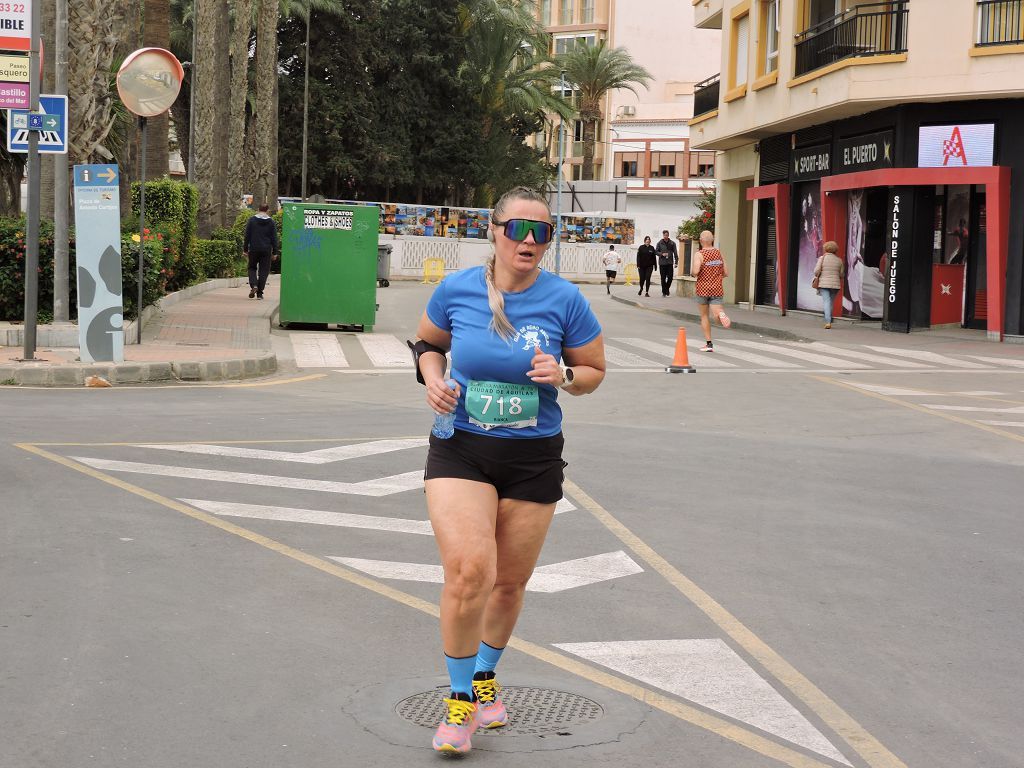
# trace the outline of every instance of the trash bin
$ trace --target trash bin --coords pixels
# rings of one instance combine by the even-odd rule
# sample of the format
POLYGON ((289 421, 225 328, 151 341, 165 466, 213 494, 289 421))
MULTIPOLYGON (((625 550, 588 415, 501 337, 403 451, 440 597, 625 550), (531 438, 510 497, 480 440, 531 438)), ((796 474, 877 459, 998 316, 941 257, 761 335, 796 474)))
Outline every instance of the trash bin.
POLYGON ((382 244, 378 243, 377 266, 377 282, 379 287, 388 287, 390 284, 389 280, 390 274, 390 262, 393 246, 390 244, 382 244))

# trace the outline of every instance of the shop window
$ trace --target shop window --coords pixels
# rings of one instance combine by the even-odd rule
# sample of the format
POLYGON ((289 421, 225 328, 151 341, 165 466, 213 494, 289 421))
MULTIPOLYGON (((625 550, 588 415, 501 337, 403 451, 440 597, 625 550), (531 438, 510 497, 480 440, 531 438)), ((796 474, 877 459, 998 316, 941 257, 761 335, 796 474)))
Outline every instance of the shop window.
POLYGON ((715 172, 715 152, 690 152, 690 176, 694 178, 714 178, 715 172))
POLYGON ((763 76, 778 70, 779 41, 779 0, 761 0, 759 11, 758 61, 758 75, 763 76))

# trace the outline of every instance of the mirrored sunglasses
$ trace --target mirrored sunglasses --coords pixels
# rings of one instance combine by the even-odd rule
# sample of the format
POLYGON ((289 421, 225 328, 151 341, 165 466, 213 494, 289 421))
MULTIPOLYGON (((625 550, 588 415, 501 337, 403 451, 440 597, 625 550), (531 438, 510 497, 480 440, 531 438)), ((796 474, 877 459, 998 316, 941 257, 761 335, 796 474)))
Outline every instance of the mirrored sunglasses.
POLYGON ((551 241, 553 230, 552 225, 548 222, 523 219, 510 219, 504 222, 494 221, 495 226, 503 226, 505 236, 514 242, 521 242, 525 240, 528 234, 532 232, 534 240, 537 244, 545 244, 551 241))

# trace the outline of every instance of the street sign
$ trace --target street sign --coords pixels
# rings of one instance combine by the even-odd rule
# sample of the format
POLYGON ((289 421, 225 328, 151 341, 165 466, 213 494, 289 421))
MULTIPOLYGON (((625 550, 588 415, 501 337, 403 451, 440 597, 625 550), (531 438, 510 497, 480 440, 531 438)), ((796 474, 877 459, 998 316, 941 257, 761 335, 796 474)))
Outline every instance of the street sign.
POLYGON ((7 109, 28 109, 30 106, 30 88, 29 83, 7 82, 0 82, 0 108, 7 109))
POLYGON ((0 50, 14 50, 29 51, 31 47, 32 0, 24 0, 24 2, 10 3, 0 3, 0 50))
POLYGON ((26 110, 8 110, 7 148, 9 152, 27 153, 28 149, 28 130, 37 130, 39 134, 39 153, 63 154, 67 153, 66 129, 67 125, 68 105, 68 96, 40 95, 40 108, 44 112, 31 114, 26 110), (32 119, 38 117, 42 120, 37 128, 31 125, 32 119))
POLYGON ((78 313, 80 344, 80 359, 84 362, 124 362, 124 346, 118 166, 110 165, 74 165, 74 194, 75 210, 78 313))
MULTIPOLYGON (((30 76, 29 55, 5 54, 0 54, 0 81, 9 83, 18 82, 29 82, 30 76)), ((0 3, 1 9, 4 3, 0 3)))

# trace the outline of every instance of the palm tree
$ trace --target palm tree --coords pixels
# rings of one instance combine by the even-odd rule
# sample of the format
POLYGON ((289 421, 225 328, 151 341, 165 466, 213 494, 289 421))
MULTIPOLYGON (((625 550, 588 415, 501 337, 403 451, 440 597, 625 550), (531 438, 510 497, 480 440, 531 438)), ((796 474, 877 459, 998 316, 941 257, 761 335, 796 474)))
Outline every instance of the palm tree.
POLYGON ((226 226, 232 223, 245 190, 244 154, 248 97, 249 93, 249 51, 252 22, 252 0, 234 0, 233 25, 230 43, 231 78, 229 116, 230 133, 228 142, 227 171, 227 217, 226 226))
POLYGON ((272 185, 271 176, 278 172, 272 165, 275 153, 272 144, 276 143, 278 122, 274 101, 274 84, 277 78, 278 53, 277 38, 277 28, 279 16, 279 0, 260 0, 257 18, 256 39, 254 132, 256 159, 253 191, 254 205, 269 204, 272 185))
POLYGON ((90 42, 86 45, 69 45, 68 93, 69 97, 69 124, 67 131, 70 164, 108 162, 115 157, 109 146, 109 138, 118 120, 115 108, 115 92, 111 87, 111 72, 123 22, 120 6, 105 0, 72 0, 69 4, 69 29, 73 30, 77 39, 90 42))
POLYGON ((579 93, 579 117, 583 124, 583 161, 581 179, 594 180, 594 156, 597 124, 601 117, 601 102, 608 91, 615 89, 626 89, 636 93, 636 86, 646 87, 652 76, 647 70, 635 62, 624 48, 608 48, 603 41, 597 46, 578 46, 572 51, 557 58, 556 65, 566 73, 567 82, 579 93))
MULTIPOLYGON (((166 112, 147 120, 147 135, 146 174, 148 179, 159 179, 169 174, 169 116, 166 112)), ((166 49, 170 48, 170 0, 146 0, 144 6, 145 22, 143 27, 144 33, 143 45, 147 47, 156 47, 166 49)))
POLYGON ((225 80, 223 73, 228 67, 226 30, 228 9, 226 0, 200 0, 195 18, 199 34, 193 67, 195 82, 194 149, 195 167, 192 177, 199 190, 199 205, 197 232, 200 237, 208 237, 213 228, 224 225, 224 199, 226 184, 226 166, 223 149, 224 145, 217 134, 227 122, 227 94, 223 92, 225 80))

